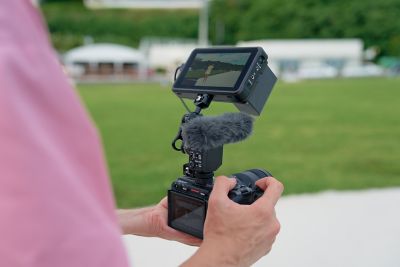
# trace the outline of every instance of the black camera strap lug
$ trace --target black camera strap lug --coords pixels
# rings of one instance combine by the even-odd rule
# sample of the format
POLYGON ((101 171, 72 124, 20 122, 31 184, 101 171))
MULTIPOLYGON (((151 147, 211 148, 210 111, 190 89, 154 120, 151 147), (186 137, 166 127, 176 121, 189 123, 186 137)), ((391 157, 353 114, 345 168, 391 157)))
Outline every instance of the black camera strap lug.
POLYGON ((173 149, 177 151, 182 151, 180 152, 185 153, 183 147, 182 129, 180 126, 177 134, 174 139, 173 138, 172 145, 173 149), (182 142, 179 148, 177 146, 177 142, 180 140, 182 142))

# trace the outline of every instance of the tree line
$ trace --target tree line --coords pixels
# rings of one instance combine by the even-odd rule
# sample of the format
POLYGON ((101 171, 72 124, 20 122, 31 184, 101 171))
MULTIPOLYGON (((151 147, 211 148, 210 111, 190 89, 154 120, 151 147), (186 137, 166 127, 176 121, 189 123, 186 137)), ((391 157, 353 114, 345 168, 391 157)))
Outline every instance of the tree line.
MULTIPOLYGON (((394 0, 294 0, 211 0, 210 5, 210 40, 212 44, 234 44, 242 40, 269 39, 310 38, 361 38, 364 42, 366 47, 376 47, 381 55, 400 56, 400 0, 394 0)), ((149 36, 196 39, 198 28, 198 12, 193 10, 86 10, 81 0, 47 0, 42 3, 42 9, 47 21, 53 43, 58 50, 63 51, 82 44, 84 36, 92 36, 95 42, 114 42, 137 47, 141 38, 149 36)))

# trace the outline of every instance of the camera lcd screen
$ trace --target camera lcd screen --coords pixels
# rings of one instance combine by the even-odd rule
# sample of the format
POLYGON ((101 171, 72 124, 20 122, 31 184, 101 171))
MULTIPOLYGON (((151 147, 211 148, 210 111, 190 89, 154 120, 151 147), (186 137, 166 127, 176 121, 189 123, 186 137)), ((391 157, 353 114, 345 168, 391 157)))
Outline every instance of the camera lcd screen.
POLYGON ((175 227, 179 229, 184 229, 194 234, 202 236, 202 232, 204 224, 205 216, 205 201, 188 196, 179 194, 179 193, 172 192, 169 196, 172 203, 173 210, 171 210, 172 216, 171 224, 175 227))
POLYGON ((192 53, 176 83, 174 84, 174 88, 190 89, 209 90, 233 91, 237 90, 251 63, 254 56, 257 51, 254 49, 248 49, 238 48, 225 50, 219 49, 197 49, 192 53))

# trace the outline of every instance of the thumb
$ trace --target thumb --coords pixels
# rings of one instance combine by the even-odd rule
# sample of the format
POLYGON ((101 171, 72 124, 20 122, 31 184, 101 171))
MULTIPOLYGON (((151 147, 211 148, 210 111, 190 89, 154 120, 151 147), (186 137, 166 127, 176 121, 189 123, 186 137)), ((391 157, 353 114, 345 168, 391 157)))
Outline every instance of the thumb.
POLYGON ((214 186, 212 192, 212 194, 216 195, 218 197, 227 196, 230 190, 232 190, 236 184, 236 179, 234 178, 229 178, 225 176, 220 176, 215 179, 215 181, 214 186))

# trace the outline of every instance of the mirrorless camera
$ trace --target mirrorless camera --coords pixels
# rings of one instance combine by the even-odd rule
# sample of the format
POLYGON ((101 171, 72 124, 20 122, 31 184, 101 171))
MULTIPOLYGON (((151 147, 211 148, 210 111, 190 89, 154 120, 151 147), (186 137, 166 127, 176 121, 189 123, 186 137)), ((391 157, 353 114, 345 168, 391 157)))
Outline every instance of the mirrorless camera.
MULTIPOLYGON (((173 228, 203 239, 203 228, 207 211, 208 199, 213 188, 214 172, 222 165, 223 145, 240 141, 248 137, 252 130, 253 119, 250 115, 260 115, 276 81, 276 77, 268 66, 268 57, 264 50, 258 46, 249 48, 214 48, 194 49, 186 63, 182 66, 173 86, 174 93, 181 98, 194 99, 195 110, 184 115, 177 135, 173 141, 172 145, 175 150, 183 152, 189 156, 189 162, 183 165, 183 176, 174 181, 168 193, 168 225, 173 228), (214 117, 202 117, 201 110, 208 108, 212 100, 233 103, 242 113, 230 113, 214 117)), ((264 193, 255 185, 256 181, 264 177, 273 176, 268 171, 261 169, 253 169, 232 175, 237 181, 236 187, 229 192, 228 197, 238 204, 251 204, 264 193)))

